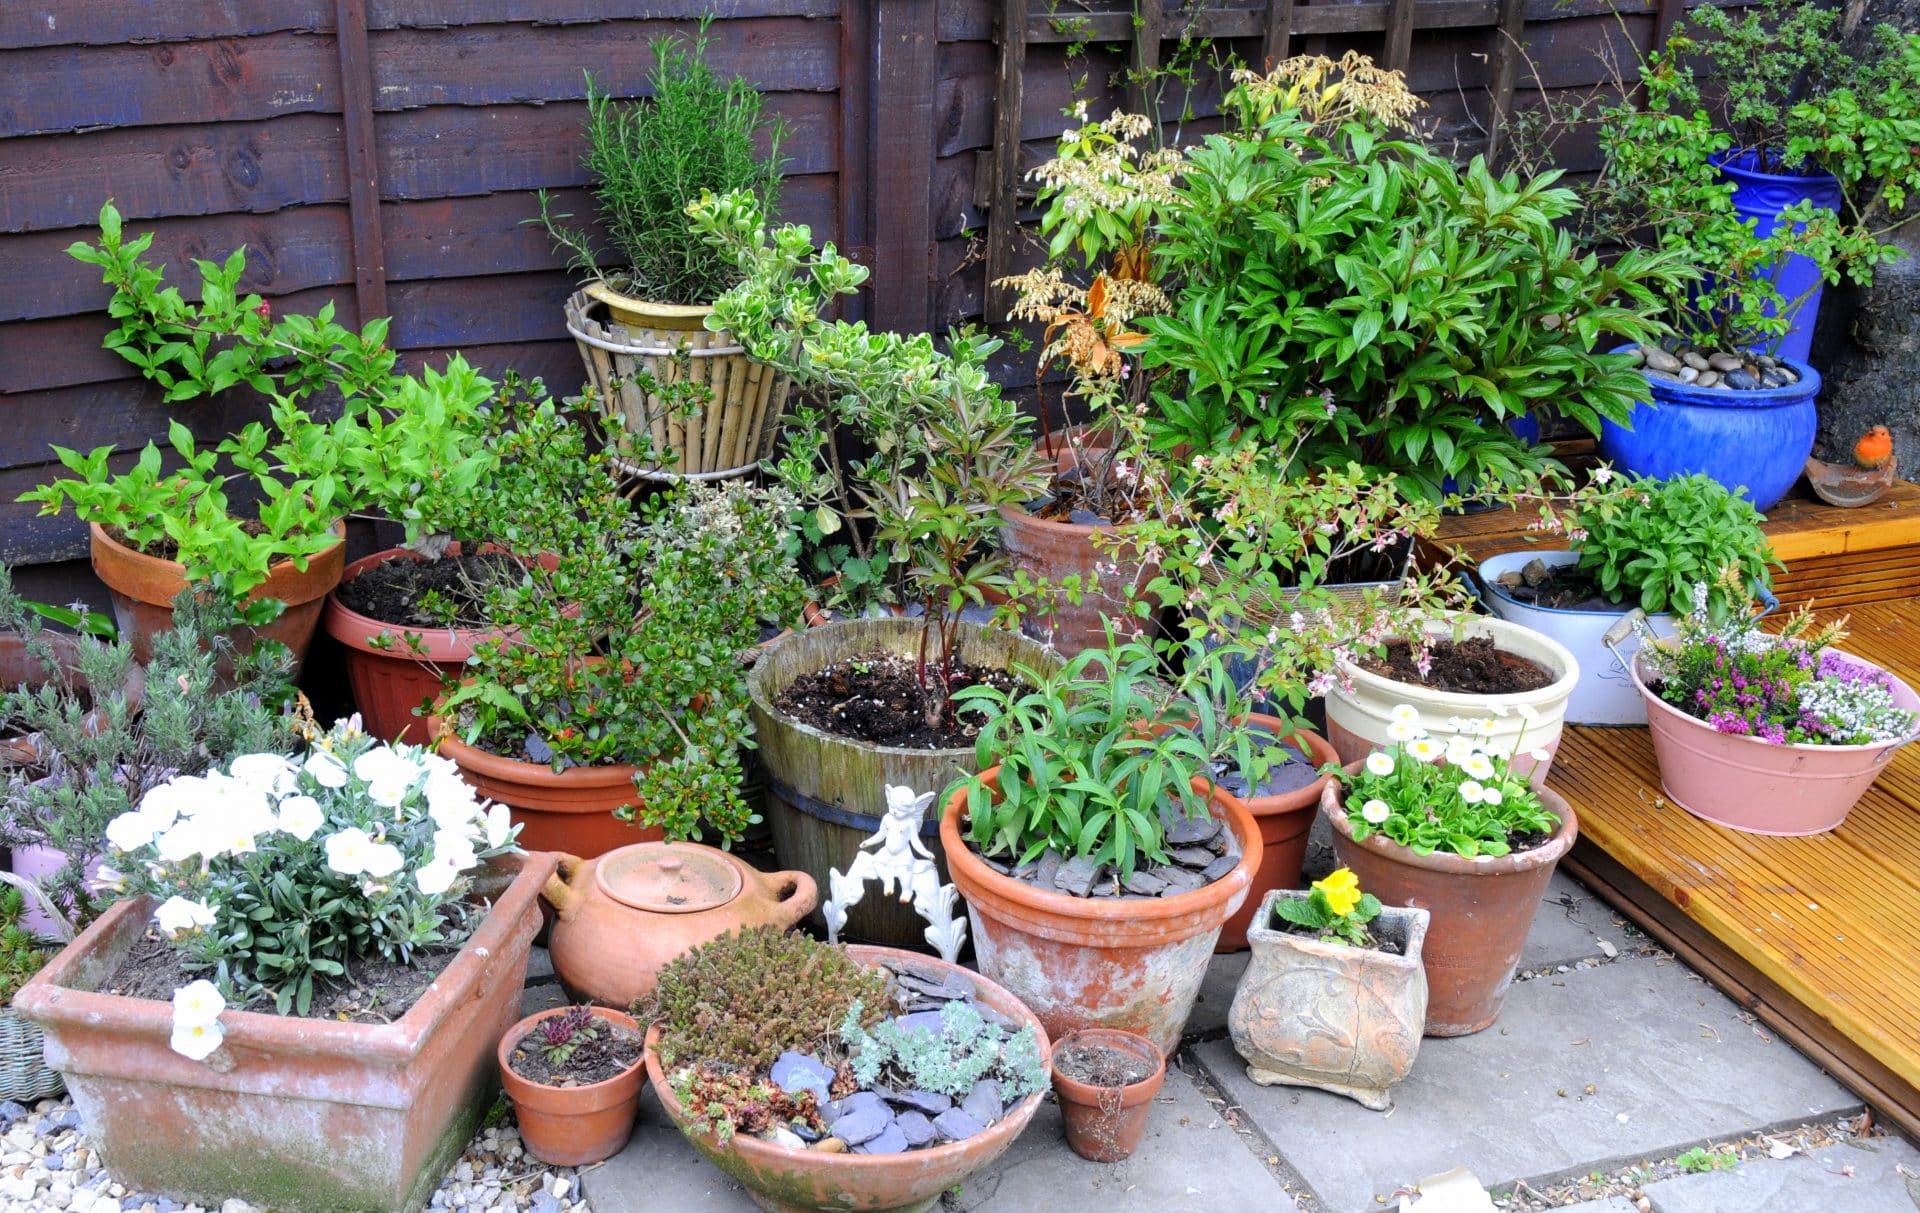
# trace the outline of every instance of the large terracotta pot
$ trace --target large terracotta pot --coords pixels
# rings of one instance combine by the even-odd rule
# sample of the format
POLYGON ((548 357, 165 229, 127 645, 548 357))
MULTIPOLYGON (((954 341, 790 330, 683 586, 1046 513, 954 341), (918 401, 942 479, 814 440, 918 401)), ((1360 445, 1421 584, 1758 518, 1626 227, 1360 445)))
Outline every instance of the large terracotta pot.
POLYGON ((1577 817, 1565 800, 1548 788, 1535 788, 1545 806, 1560 818, 1560 826, 1544 845, 1504 856, 1467 859, 1447 852, 1421 856, 1377 833, 1356 843, 1344 807, 1344 786, 1335 781, 1324 790, 1320 810, 1330 821, 1337 861, 1354 872, 1362 889, 1375 895, 1386 905, 1427 909, 1432 917, 1422 956, 1429 990, 1425 1035, 1460 1036, 1484 1030, 1497 1018, 1534 919, 1558 861, 1570 850, 1577 836, 1577 817))
MULTIPOLYGON (((489 629, 413 628, 386 623, 345 607, 336 588, 327 595, 321 626, 345 651, 346 673, 364 728, 371 735, 384 741, 420 744, 428 735, 425 716, 415 712, 442 694, 444 676, 461 671, 479 643, 499 634, 489 629)), ((406 548, 393 547, 347 564, 340 584, 396 559, 423 562, 428 558, 406 548)), ((462 546, 456 542, 447 549, 450 556, 459 557, 462 546)))
MULTIPOLYGON (((1823 833, 1837 828, 1882 773, 1892 753, 1918 736, 1869 745, 1772 744, 1757 738, 1726 734, 1672 705, 1648 689, 1639 655, 1632 664, 1633 683, 1644 701, 1663 791, 1675 804, 1698 817, 1746 833, 1795 836, 1823 833)), ((1920 712, 1920 699, 1906 683, 1889 672, 1896 707, 1920 712)), ((1854 663, 1876 669, 1881 666, 1855 655, 1833 650, 1854 663)))
POLYGON ((615 818, 613 810, 639 803, 633 779, 639 768, 628 765, 581 766, 556 773, 548 766, 506 758, 464 743, 439 717, 431 717, 428 735, 439 738, 439 752, 456 763, 465 778, 482 796, 510 806, 512 822, 521 826, 518 843, 527 850, 552 851, 590 859, 630 843, 662 840, 664 831, 615 818))
MULTIPOLYGON (((1196 780, 1195 789, 1209 792, 1215 815, 1225 820, 1241 845, 1240 863, 1225 876, 1201 888, 1169 897, 1080 898, 1013 879, 992 869, 967 845, 963 833, 968 789, 957 788, 942 813, 940 830, 953 881, 968 904, 978 968, 1022 998, 1055 1037, 1080 1027, 1106 1027, 1141 1033, 1167 1055, 1174 1051, 1203 980, 1222 925, 1245 898, 1264 851, 1260 831, 1239 799, 1196 780)), ((998 790, 998 766, 983 774, 989 786, 998 790)))
POLYGON ((1327 735, 1344 764, 1390 744, 1389 729, 1393 707, 1407 703, 1419 710, 1426 732, 1443 742, 1455 731, 1446 723, 1456 717, 1466 724, 1492 718, 1496 729, 1490 739, 1467 733, 1484 751, 1511 757, 1514 771, 1527 774, 1536 789, 1543 785, 1561 736, 1568 701, 1580 679, 1580 665, 1566 647, 1550 637, 1502 619, 1459 613, 1427 619, 1426 632, 1437 638, 1491 637, 1500 650, 1537 662, 1555 677, 1546 688, 1511 694, 1451 693, 1388 678, 1347 662, 1340 666, 1342 679, 1325 695, 1327 735), (1536 749, 1546 753, 1545 762, 1530 757, 1536 749))
MULTIPOLYGON (((108 589, 121 634, 132 646, 138 663, 151 663, 153 636, 172 628, 172 602, 187 584, 182 563, 145 555, 112 539, 97 522, 90 526, 92 568, 108 589)), ((263 637, 281 642, 291 650, 297 666, 303 661, 313 636, 326 595, 338 583, 344 568, 345 522, 334 525, 341 541, 310 558, 304 571, 289 560, 272 565, 267 580, 248 594, 249 602, 270 597, 285 602, 285 610, 272 622, 258 629, 243 625, 233 631, 237 647, 250 649, 255 638, 263 637)))
MULTIPOLYGON (((504 1090, 514 1105, 517 1126, 530 1154, 551 1166, 583 1166, 609 1158, 623 1148, 632 1132, 645 1075, 644 1054, 619 1075, 596 1083, 570 1087, 549 1086, 521 1076, 509 1064, 512 1051, 541 1021, 568 1012, 568 1007, 553 1007, 520 1020, 501 1037, 496 1054, 504 1090)), ((599 1019, 640 1034, 639 1024, 626 1013, 595 1005, 590 1012, 599 1019)))
POLYGON ((529 946, 540 923, 538 892, 554 865, 549 855, 531 854, 499 862, 512 876, 467 944, 415 1005, 392 1024, 358 1024, 231 1010, 221 1016, 224 1044, 204 1063, 173 1052, 171 1004, 97 992, 151 921, 151 899, 120 901, 16 994, 13 1007, 46 1031, 48 1062, 63 1072, 91 1142, 116 1180, 135 1190, 215 1207, 231 1197, 289 1213, 405 1213, 423 1207, 484 1116, 497 1071, 494 1046, 517 1016, 529 946))
MULTIPOLYGON (((919 619, 863 619, 832 622, 786 636, 769 646, 747 678, 760 767, 765 772, 766 814, 781 863, 808 873, 824 888, 832 870, 848 871, 862 842, 877 832, 888 809, 885 788, 890 784, 938 794, 955 778, 978 769, 973 747, 931 750, 877 745, 822 731, 778 709, 774 703, 796 679, 875 649, 908 657, 917 656, 923 631, 919 619)), ((870 895, 851 908, 841 937, 911 948, 924 947, 925 922, 897 899, 870 895)), ((1003 631, 963 623, 959 630, 959 655, 966 662, 1005 670, 1017 664, 1044 671, 1057 668, 1061 660, 1028 639, 1003 631)), ((936 821, 924 821, 921 837, 946 875, 936 821)))
POLYGON ((1136 1033, 1100 1028, 1082 1028, 1066 1034, 1055 1046, 1051 1078, 1061 1112, 1066 1140, 1077 1155, 1095 1162, 1118 1162, 1130 1156, 1138 1146, 1150 1118, 1154 1097, 1159 1093, 1165 1077, 1164 1053, 1145 1037, 1136 1033), (1077 1045, 1102 1047, 1123 1052, 1152 1066, 1150 1076, 1122 1087, 1104 1087, 1082 1082, 1063 1073, 1059 1064, 1062 1053, 1077 1045))
POLYGON ((1067 657, 1106 644, 1105 622, 1111 619, 1117 640, 1138 636, 1147 624, 1129 609, 1129 602, 1158 575, 1158 566, 1130 559, 1124 551, 1096 548, 1095 537, 1112 534, 1113 527, 1046 520, 1017 505, 1001 505, 1000 545, 1010 563, 1046 583, 1058 583, 1071 576, 1090 587, 1098 577, 1098 589, 1085 591, 1076 605, 1059 593, 1021 619, 1022 632, 1067 657))
POLYGON ((805 871, 763 873, 726 852, 692 843, 649 842, 625 846, 594 859, 560 856, 558 873, 546 882, 544 895, 557 911, 549 945, 556 974, 571 993, 596 1002, 623 1007, 652 994, 660 968, 689 949, 735 930, 769 924, 788 929, 813 909, 818 897, 815 882, 805 871))
POLYGON ((1429 997, 1422 953, 1431 915, 1424 909, 1385 906, 1370 926, 1375 938, 1398 946, 1400 954, 1330 942, 1287 931, 1276 925, 1275 907, 1281 900, 1307 900, 1308 891, 1275 889, 1262 900, 1257 924, 1250 933, 1252 956, 1231 1003, 1228 1024, 1235 1049, 1247 1063, 1247 1076, 1257 1084, 1310 1086, 1355 1099, 1372 1110, 1386 1110, 1391 1104, 1387 1089, 1411 1072, 1424 1031, 1429 997))
MULTIPOLYGON (((1035 1091, 980 1134, 965 1140, 897 1154, 852 1154, 793 1149, 739 1133, 722 1143, 707 1130, 705 1121, 692 1119, 673 1093, 657 1053, 658 1026, 648 1032, 647 1068, 650 1082, 663 1109, 703 1156, 746 1189, 759 1206, 774 1213, 882 1213, 924 1213, 938 1205, 941 1195, 998 1158, 1029 1124, 1042 1099, 1035 1091)), ((1042 1065, 1050 1058, 1049 1038, 1043 1026, 1018 998, 994 982, 966 973, 982 1002, 1021 1025, 1033 1027, 1042 1065)), ((847 951, 861 963, 909 962, 917 969, 966 971, 938 959, 888 948, 850 945, 847 951)))

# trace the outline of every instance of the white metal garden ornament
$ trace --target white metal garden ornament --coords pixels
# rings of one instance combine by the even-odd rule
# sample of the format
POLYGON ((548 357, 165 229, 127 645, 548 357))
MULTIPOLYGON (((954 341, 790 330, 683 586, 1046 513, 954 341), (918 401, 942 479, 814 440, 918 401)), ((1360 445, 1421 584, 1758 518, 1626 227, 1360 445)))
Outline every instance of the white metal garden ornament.
POLYGON ((837 942, 839 929, 846 923, 848 909, 864 899, 867 883, 878 880, 883 893, 896 896, 929 923, 923 935, 947 962, 956 962, 967 933, 966 917, 956 914, 958 895, 952 884, 940 885, 936 863, 920 837, 923 818, 934 797, 934 792, 916 794, 910 786, 886 785, 888 809, 877 832, 863 841, 846 874, 837 869, 829 870, 829 897, 823 909, 831 942, 837 942))

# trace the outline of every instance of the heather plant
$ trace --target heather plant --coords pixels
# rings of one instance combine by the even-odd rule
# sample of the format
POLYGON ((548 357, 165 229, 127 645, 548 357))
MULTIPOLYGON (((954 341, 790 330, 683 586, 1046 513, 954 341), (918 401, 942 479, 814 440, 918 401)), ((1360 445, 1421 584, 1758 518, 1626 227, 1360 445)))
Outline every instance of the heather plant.
POLYGON ((481 801, 452 762, 417 747, 376 743, 350 718, 325 733, 312 729, 303 760, 269 752, 244 754, 202 776, 178 776, 149 791, 135 808, 106 827, 117 869, 102 878, 155 900, 154 923, 190 970, 210 973, 175 992, 173 1048, 193 1060, 203 1060, 222 1044, 218 1015, 227 1007, 269 1000, 278 1014, 307 1014, 317 990, 347 977, 349 964, 366 957, 411 967, 427 949, 456 947, 472 932, 485 908, 466 900, 474 872, 485 860, 517 849, 507 807, 481 801))
POLYGON ((658 1054, 669 1069, 699 1064, 754 1076, 764 1074, 782 1052, 817 1053, 833 1041, 857 1004, 859 1025, 870 1026, 892 1010, 886 971, 858 963, 841 947, 765 926, 735 932, 694 948, 662 968, 653 998, 634 1007, 635 1018, 660 1026, 658 1054))
POLYGON ((1806 607, 1789 617, 1775 634, 1761 631, 1751 603, 1736 584, 1722 584, 1738 604, 1726 619, 1716 621, 1708 609, 1708 590, 1703 583, 1692 594, 1693 610, 1677 620, 1676 636, 1662 641, 1645 634, 1638 660, 1645 680, 1663 700, 1725 734, 1752 737, 1770 744, 1873 745, 1910 738, 1920 726, 1920 716, 1895 704, 1892 678, 1884 671, 1849 658, 1829 647, 1845 639, 1845 618, 1818 625, 1806 607))
POLYGON ((840 1026, 840 1041, 850 1052, 851 1071, 862 1088, 870 1089, 881 1082, 895 1090, 926 1090, 961 1100, 983 1079, 996 1081, 1003 1101, 1010 1103, 1047 1087, 1049 1081, 1031 1025, 1011 1032, 987 1021, 965 1001, 949 1001, 940 1009, 941 1029, 905 1028, 890 1017, 869 1028, 864 1007, 856 1001, 840 1026))
MULTIPOLYGON (((584 161, 618 267, 611 274, 632 293, 657 302, 706 305, 738 281, 739 272, 732 259, 708 243, 687 216, 687 207, 704 195, 746 191, 767 213, 776 209, 780 190, 784 122, 763 120, 761 95, 744 79, 721 80, 708 63, 710 15, 691 41, 677 34, 654 40, 646 96, 622 103, 599 89, 590 72, 586 78, 588 152, 584 161), (770 151, 762 157, 755 142, 764 132, 770 151)), ((552 214, 545 191, 540 191, 540 219, 557 247, 570 254, 571 268, 605 278, 588 233, 560 225, 572 216, 552 214)))
MULTIPOLYGON (((88 874, 107 849, 107 825, 140 804, 149 792, 178 775, 199 775, 242 754, 283 748, 293 740, 281 708, 292 698, 291 659, 284 646, 266 641, 238 654, 228 633, 236 622, 229 604, 187 590, 175 601, 171 629, 156 636, 138 711, 125 692, 134 663, 130 647, 83 634, 72 640, 85 693, 63 678, 52 678, 37 689, 0 687, 0 733, 31 738, 40 760, 4 772, 4 799, 0 803, 0 845, 51 847, 66 855, 64 865, 39 880, 34 895, 48 902, 54 919, 82 928, 111 903, 111 892, 94 887, 88 874), (231 678, 222 682, 215 673, 220 662, 231 665, 231 678)), ((0 569, 0 629, 24 636, 27 656, 52 675, 62 668, 49 636, 13 593, 4 569, 0 569)))
MULTIPOLYGON (((1392 709, 1388 747, 1370 753, 1358 773, 1337 772, 1345 787, 1345 810, 1356 842, 1378 833, 1421 856, 1442 850, 1466 858, 1504 855, 1531 838, 1551 834, 1560 823, 1523 776, 1514 772, 1508 756, 1482 750, 1464 733, 1454 733, 1444 743, 1428 735, 1416 709, 1403 703, 1392 709)), ((1477 722, 1481 736, 1491 736, 1492 720, 1477 722)), ((1534 761, 1546 761, 1545 751, 1532 751, 1534 761)))

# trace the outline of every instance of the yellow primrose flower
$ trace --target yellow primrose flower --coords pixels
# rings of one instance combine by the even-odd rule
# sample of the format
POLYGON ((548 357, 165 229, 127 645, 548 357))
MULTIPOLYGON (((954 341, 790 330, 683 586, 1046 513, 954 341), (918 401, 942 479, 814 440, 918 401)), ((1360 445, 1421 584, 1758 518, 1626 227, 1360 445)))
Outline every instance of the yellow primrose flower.
POLYGON ((1344 916, 1353 912, 1361 898, 1357 876, 1350 869, 1340 868, 1327 877, 1314 883, 1313 889, 1323 894, 1331 911, 1337 915, 1344 916))

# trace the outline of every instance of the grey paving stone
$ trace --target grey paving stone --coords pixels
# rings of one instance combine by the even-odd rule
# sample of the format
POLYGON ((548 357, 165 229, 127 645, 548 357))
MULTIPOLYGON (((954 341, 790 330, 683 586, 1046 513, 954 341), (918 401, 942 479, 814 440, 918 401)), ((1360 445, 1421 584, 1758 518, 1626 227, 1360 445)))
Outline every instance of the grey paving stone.
POLYGON ((1571 1206, 1564 1206, 1555 1213, 1640 1213, 1632 1201, 1622 1196, 1609 1196, 1571 1206))
POLYGON ((1629 938, 1604 901, 1568 875, 1556 871, 1534 922, 1520 962, 1523 970, 1545 968, 1603 956, 1602 939, 1618 952, 1634 952, 1647 945, 1643 937, 1629 938))
POLYGON ((1183 1034, 1188 1038, 1225 1032, 1230 1006, 1240 979, 1250 961, 1250 952, 1243 952, 1214 955, 1183 1034))
POLYGON ((1541 1180, 1662 1153, 1708 1138, 1852 1110, 1859 1102, 1787 1045, 1764 1041, 1739 1019, 1737 1007, 1674 961, 1641 958, 1516 984, 1496 1025, 1473 1037, 1425 1040, 1412 1075, 1396 1089, 1392 1114, 1375 1114, 1344 1098, 1299 1088, 1255 1086, 1227 1040, 1208 1042, 1194 1054, 1323 1199, 1329 1213, 1356 1213, 1405 1183, 1464 1164, 1489 1188, 1518 1179, 1541 1180))
POLYGON ((1298 1207, 1290 1194, 1177 1066, 1171 1067, 1139 1149, 1130 1159, 1114 1164, 1091 1163, 1078 1157, 1065 1143, 1058 1107, 1049 1097, 1025 1132, 994 1165, 967 1181, 959 1195, 942 1200, 942 1213, 1029 1213, 1036 1210, 1100 1210, 1104 1213, 1169 1213, 1174 1210, 1258 1210, 1262 1213, 1293 1213, 1298 1207))
MULTIPOLYGON (((1049 1097, 1022 1135, 993 1166, 973 1176, 940 1203, 945 1213, 1029 1213, 1034 1210, 1100 1209, 1104 1213, 1155 1213, 1191 1209, 1258 1210, 1262 1213, 1296 1213, 1296 1202, 1176 1066, 1170 1072, 1139 1150, 1126 1162, 1106 1165, 1083 1161, 1065 1145, 1058 1108, 1049 1097)), ((744 1191, 703 1160, 663 1116, 649 1092, 643 1097, 640 1121, 626 1149, 604 1165, 581 1173, 582 1192, 599 1213, 654 1209, 685 1213, 751 1213, 756 1207, 744 1191)))
POLYGON ((1887 1137, 1839 1145, 1782 1160, 1764 1159, 1746 1161, 1731 1170, 1678 1176, 1648 1185, 1644 1190, 1656 1213, 1915 1213, 1920 1206, 1920 1181, 1909 1182, 1897 1171, 1901 1165, 1920 1173, 1920 1152, 1900 1138, 1887 1137))
POLYGON ((526 978, 531 985, 554 979, 554 971, 549 950, 543 947, 535 946, 530 949, 526 978))
POLYGON ((569 1001, 564 991, 556 984, 549 983, 527 987, 522 995, 520 1015, 524 1017, 549 1008, 567 1005, 569 1001))

